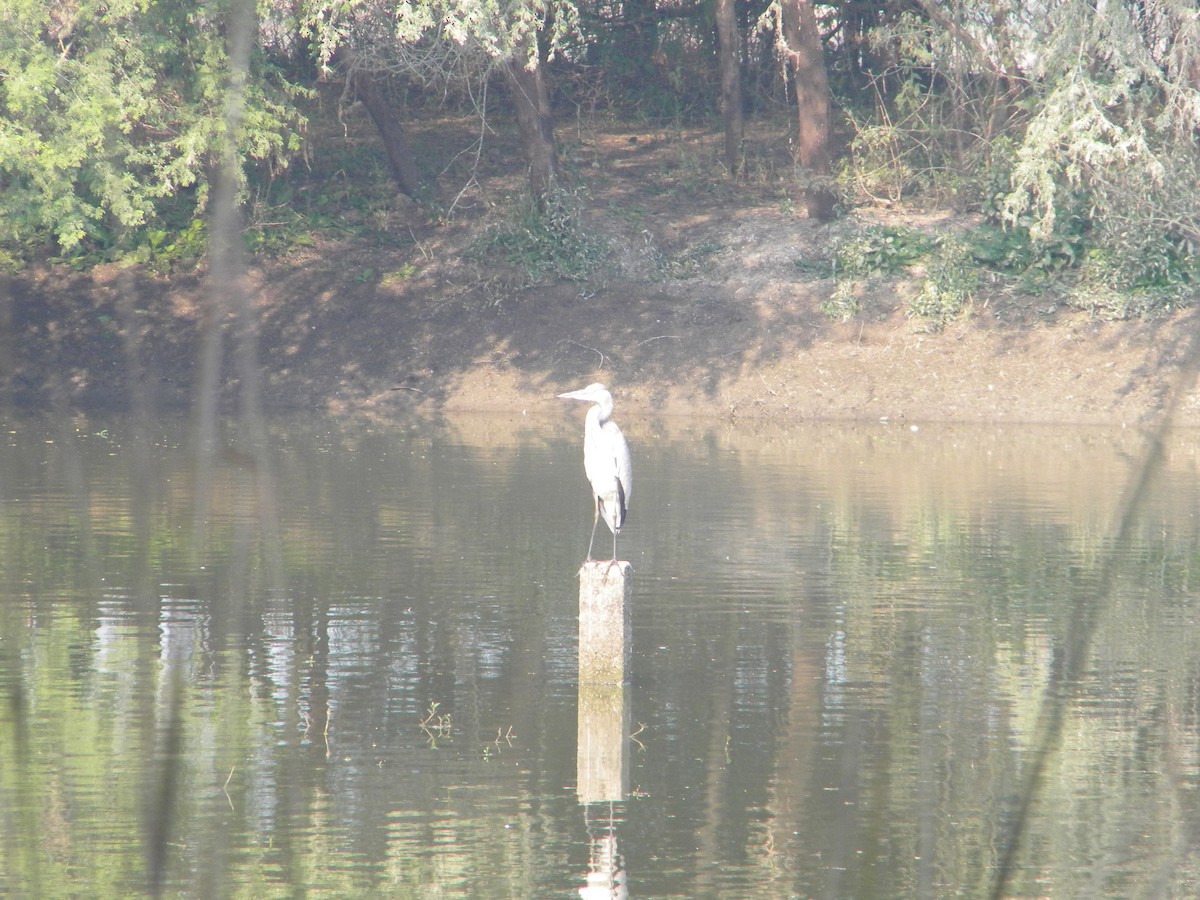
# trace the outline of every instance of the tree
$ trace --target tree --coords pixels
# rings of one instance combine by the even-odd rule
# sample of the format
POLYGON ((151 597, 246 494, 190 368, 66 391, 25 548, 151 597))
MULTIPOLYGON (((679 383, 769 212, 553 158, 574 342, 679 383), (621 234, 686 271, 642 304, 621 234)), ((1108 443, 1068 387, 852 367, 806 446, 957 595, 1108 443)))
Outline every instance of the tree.
POLYGON ((542 42, 552 54, 575 28, 577 12, 571 0, 439 0, 391 2, 384 0, 310 0, 303 15, 322 62, 329 63, 341 52, 352 51, 356 69, 380 76, 390 74, 427 88, 502 74, 510 88, 534 198, 539 201, 557 178, 558 164, 548 90, 544 82, 542 42))
POLYGON ((740 42, 734 0, 716 0, 715 12, 721 92, 721 110, 725 132, 725 150, 726 164, 730 174, 736 177, 740 170, 744 137, 740 61, 740 42))
POLYGON ((1007 178, 999 210, 1009 224, 1024 227, 1036 242, 1086 233, 1093 263, 1103 261, 1115 286, 1175 279, 1200 247, 1200 168, 1197 164, 1197 136, 1200 132, 1200 88, 1196 75, 1200 58, 1200 26, 1193 3, 1182 0, 1075 0, 1034 6, 1013 0, 990 4, 920 0, 920 10, 903 15, 888 31, 913 79, 920 79, 923 96, 952 97, 955 109, 945 129, 927 113, 916 121, 913 139, 929 148, 950 137, 941 156, 950 159, 970 142, 982 146, 992 166, 1007 178))
POLYGON ((342 55, 345 64, 348 93, 360 99, 379 132, 393 178, 401 192, 419 201, 436 190, 436 186, 422 176, 402 123, 387 93, 382 77, 369 66, 355 66, 353 51, 348 51, 342 55))
POLYGON ((1193 4, 1164 0, 1104 4, 1100 6, 1088 0, 1073 0, 1056 6, 1027 37, 1039 50, 1027 82, 1037 101, 1017 154, 1007 211, 1013 216, 1034 212, 1040 233, 1050 233, 1067 192, 1085 190, 1103 217, 1120 232, 1162 234, 1166 230, 1192 242, 1200 242, 1200 217, 1196 135, 1200 129, 1200 91, 1194 76, 1200 53, 1200 28, 1193 4))
MULTIPOLYGON (((64 253, 84 245, 129 246, 143 227, 159 219, 182 199, 194 212, 203 209, 225 136, 225 87, 231 75, 223 36, 228 0, 192 4, 152 3, 134 0, 10 0, 0 27, 0 236, 0 243, 25 247, 51 238, 64 253)), ((239 169, 254 161, 281 168, 299 145, 300 116, 291 103, 293 89, 270 65, 256 41, 245 91, 246 114, 235 138, 239 169)))
POLYGON ((769 23, 774 30, 776 51, 787 71, 796 99, 797 123, 797 160, 810 180, 805 193, 809 217, 825 221, 833 216, 835 197, 828 183, 831 173, 831 93, 823 55, 823 46, 811 0, 774 0, 761 21, 769 23))
POLYGON ((531 46, 525 53, 517 54, 504 62, 503 71, 509 86, 520 133, 523 151, 528 168, 531 196, 538 207, 543 208, 547 193, 553 189, 559 174, 558 154, 553 132, 553 111, 535 34, 529 34, 525 39, 531 46))

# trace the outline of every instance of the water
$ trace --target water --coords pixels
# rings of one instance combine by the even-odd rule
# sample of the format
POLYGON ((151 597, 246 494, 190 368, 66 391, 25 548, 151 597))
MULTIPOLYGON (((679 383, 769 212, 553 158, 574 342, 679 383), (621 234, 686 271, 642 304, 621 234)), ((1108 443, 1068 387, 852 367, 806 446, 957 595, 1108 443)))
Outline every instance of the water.
POLYGON ((670 420, 625 423, 635 454, 636 488, 620 554, 634 565, 632 678, 626 689, 587 695, 577 679, 577 572, 591 526, 576 409, 550 421, 490 417, 382 430, 330 422, 272 422, 261 454, 230 424, 211 465, 199 457, 185 421, 8 420, 0 448, 0 892, 37 897, 162 895, 186 897, 357 896, 420 897, 893 897, 988 896, 1044 737, 1051 686, 1065 696, 1065 713, 1020 835, 1007 893, 1014 896, 1193 896, 1200 892, 1200 670, 1197 433, 1173 434, 1124 538, 1117 527, 1145 446, 1135 431, 943 427, 688 428, 670 420), (580 709, 628 773, 619 797, 582 797, 576 727, 580 709))

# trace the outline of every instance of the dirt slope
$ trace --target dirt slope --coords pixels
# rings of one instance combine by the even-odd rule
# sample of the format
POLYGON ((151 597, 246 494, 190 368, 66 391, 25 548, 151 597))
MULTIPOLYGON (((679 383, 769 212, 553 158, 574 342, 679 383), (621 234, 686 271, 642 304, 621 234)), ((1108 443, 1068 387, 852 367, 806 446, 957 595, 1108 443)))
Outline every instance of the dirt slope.
MULTIPOLYGON (((472 248, 481 228, 503 214, 503 198, 520 184, 511 171, 480 182, 480 213, 439 223, 398 201, 387 229, 394 241, 322 243, 281 259, 249 261, 245 287, 258 313, 258 357, 266 406, 390 418, 416 410, 535 409, 551 405, 556 392, 597 379, 610 385, 624 410, 787 422, 815 418, 1138 424, 1151 420, 1180 389, 1196 323, 1190 310, 1154 321, 1107 322, 1069 308, 1050 293, 1027 297, 1002 284, 984 285, 968 316, 933 334, 903 314, 905 292, 917 290, 920 272, 872 284, 862 298, 863 312, 850 322, 833 322, 819 310, 834 283, 820 274, 838 234, 865 220, 901 224, 935 233, 963 226, 949 216, 869 212, 827 225, 807 221, 769 191, 703 184, 662 156, 677 152, 646 138, 612 135, 573 148, 591 187, 584 218, 613 248, 606 265, 586 283, 556 281, 532 285, 520 268, 482 259, 472 248)), ((106 408, 140 401, 156 407, 185 406, 194 394, 201 312, 213 302, 213 283, 202 270, 164 278, 136 269, 106 267, 83 275, 45 268, 28 272, 7 286, 8 340, 0 354, 10 398, 19 404, 106 408)), ((1180 424, 1200 424, 1200 397, 1182 395, 1175 413, 1180 424)), ((229 340, 222 370, 225 396, 236 397, 240 382, 229 340)))

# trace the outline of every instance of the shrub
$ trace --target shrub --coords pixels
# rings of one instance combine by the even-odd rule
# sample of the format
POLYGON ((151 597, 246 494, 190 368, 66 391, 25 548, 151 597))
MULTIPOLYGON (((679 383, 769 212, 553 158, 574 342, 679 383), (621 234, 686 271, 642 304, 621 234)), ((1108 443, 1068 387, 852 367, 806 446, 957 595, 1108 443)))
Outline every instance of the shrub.
POLYGON ((963 315, 968 310, 978 283, 978 268, 970 245, 958 237, 948 237, 941 240, 926 267, 926 276, 921 289, 908 303, 907 316, 921 319, 927 330, 940 330, 949 322, 963 315))
POLYGON ((861 298, 867 283, 875 279, 897 275, 924 257, 935 245, 931 239, 912 229, 884 226, 869 226, 839 240, 835 246, 832 272, 837 284, 830 296, 820 304, 821 311, 831 319, 846 321, 859 314, 862 308, 861 298))
POLYGON ((514 214, 485 233, 473 247, 474 254, 484 257, 499 253, 510 264, 523 270, 533 282, 549 276, 576 281, 584 280, 602 265, 607 256, 609 247, 606 241, 588 228, 583 220, 583 195, 581 191, 559 188, 547 193, 541 210, 529 199, 518 205, 514 214))
POLYGON ((821 311, 830 319, 840 321, 847 321, 855 317, 861 310, 860 294, 862 289, 862 282, 844 281, 837 284, 829 297, 820 304, 821 311))
POLYGON ((833 275, 840 280, 845 277, 860 278, 897 274, 926 254, 932 245, 930 239, 911 229, 882 226, 872 226, 836 243, 833 275))

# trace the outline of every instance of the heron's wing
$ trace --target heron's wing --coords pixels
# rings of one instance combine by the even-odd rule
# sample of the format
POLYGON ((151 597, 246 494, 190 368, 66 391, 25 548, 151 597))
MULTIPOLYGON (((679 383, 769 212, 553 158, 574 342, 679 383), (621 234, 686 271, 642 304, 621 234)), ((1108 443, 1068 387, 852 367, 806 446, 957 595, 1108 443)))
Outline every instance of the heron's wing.
POLYGON ((621 430, 615 423, 610 420, 603 427, 609 439, 610 449, 613 456, 616 477, 621 486, 625 504, 627 505, 632 492, 632 468, 630 450, 621 430))

